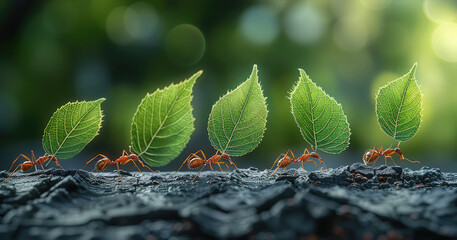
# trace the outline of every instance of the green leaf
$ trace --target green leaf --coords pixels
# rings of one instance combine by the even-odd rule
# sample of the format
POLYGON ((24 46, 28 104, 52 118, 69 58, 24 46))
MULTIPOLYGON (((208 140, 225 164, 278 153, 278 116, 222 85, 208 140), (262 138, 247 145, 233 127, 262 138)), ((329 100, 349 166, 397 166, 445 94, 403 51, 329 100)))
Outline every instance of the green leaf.
POLYGON ((252 72, 249 78, 235 89, 229 92, 218 100, 213 106, 208 121, 208 130, 209 138, 214 148, 222 152, 231 156, 241 156, 255 149, 259 144, 262 139, 265 130, 267 114, 268 113, 264 96, 260 85, 258 81, 257 72, 257 66, 254 64, 252 72))
POLYGON ((335 99, 327 94, 311 80, 303 70, 299 68, 300 77, 293 89, 290 96, 291 110, 297 124, 305 140, 317 151, 318 148, 325 152, 335 154, 342 152, 349 146, 350 128, 346 116, 343 111, 341 104, 337 103, 335 99))
POLYGON ((378 122, 385 133, 399 141, 406 141, 413 137, 418 131, 422 115, 422 94, 418 86, 415 75, 417 64, 414 64, 410 71, 403 76, 395 80, 380 88, 376 97, 376 110, 378 122))
POLYGON ((133 118, 131 128, 131 140, 133 151, 143 158, 148 165, 153 166, 163 166, 178 156, 182 151, 190 139, 190 137, 194 130, 194 120, 191 103, 192 97, 192 90, 197 78, 202 74, 201 70, 188 79, 178 84, 173 84, 163 89, 159 89, 151 94, 147 94, 140 104, 133 118))
POLYGON ((101 103, 106 100, 103 97, 95 101, 70 102, 60 108, 54 113, 45 129, 42 142, 44 150, 48 153, 53 155, 57 158, 64 159, 73 157, 78 153, 97 135, 99 130, 101 127, 102 118, 101 103))

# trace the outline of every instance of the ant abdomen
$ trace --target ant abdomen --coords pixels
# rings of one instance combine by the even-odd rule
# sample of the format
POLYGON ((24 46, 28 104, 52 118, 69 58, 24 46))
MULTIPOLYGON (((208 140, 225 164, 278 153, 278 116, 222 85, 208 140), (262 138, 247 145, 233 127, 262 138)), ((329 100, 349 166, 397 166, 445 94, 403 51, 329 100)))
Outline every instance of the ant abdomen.
POLYGON ((188 167, 191 169, 194 169, 200 167, 203 163, 204 161, 200 158, 194 157, 196 158, 192 158, 188 163, 188 167))
POLYGON ((280 168, 284 168, 288 166, 292 163, 292 159, 289 157, 284 157, 278 161, 278 165, 276 165, 280 168))
POLYGON ((98 160, 95 166, 97 170, 97 171, 101 171, 107 166, 110 161, 110 160, 106 158, 102 158, 104 159, 100 159, 99 162, 98 160))
POLYGON ((24 161, 21 165, 21 171, 24 172, 28 171, 32 166, 34 166, 33 162, 29 161, 24 161))

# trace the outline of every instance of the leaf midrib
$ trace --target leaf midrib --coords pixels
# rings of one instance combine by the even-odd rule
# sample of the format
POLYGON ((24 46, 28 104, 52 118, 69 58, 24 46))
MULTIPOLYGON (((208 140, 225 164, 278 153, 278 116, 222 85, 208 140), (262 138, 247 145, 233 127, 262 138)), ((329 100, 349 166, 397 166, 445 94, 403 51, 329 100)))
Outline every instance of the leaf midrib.
POLYGON ((399 118, 401 110, 403 106, 404 101, 406 93, 409 87, 413 74, 411 73, 409 77, 406 85, 401 97, 401 101, 397 111, 397 114, 395 124, 394 139, 396 139, 397 134, 397 130, 399 118))
POLYGON ((251 79, 250 84, 249 90, 239 116, 237 121, 236 124, 235 124, 229 139, 228 140, 227 144, 226 144, 224 149, 222 152, 222 154, 225 154, 227 149, 228 149, 229 145, 234 134, 242 117, 244 113, 245 108, 249 100, 252 90, 254 83, 254 79, 251 79))
MULTIPOLYGON (((58 149, 51 155, 56 155, 61 148, 64 144, 68 138, 76 128, 87 115, 96 107, 98 106, 96 105, 95 105, 80 118, 80 119, 66 136, 62 142, 59 146, 58 149)), ((57 127, 56 129, 56 133, 58 131, 57 127)), ((76 105, 75 108, 76 110, 76 105)), ((73 112, 75 111, 74 109, 73 112)))
MULTIPOLYGON (((177 101, 178 97, 180 97, 182 93, 186 88, 188 86, 184 86, 179 92, 173 100, 172 104, 171 105, 163 119, 165 120, 160 124, 160 125, 158 129, 156 131, 147 145, 145 149, 145 150, 138 154, 138 156, 140 156, 146 152, 149 148, 160 130, 161 130, 167 119, 169 114, 174 106, 174 105, 177 101)), ((163 94, 163 92, 161 93, 163 94)), ((163 95, 161 96, 163 97, 163 95)))
POLYGON ((311 94, 309 87, 309 83, 305 82, 308 94, 308 96, 309 100, 308 100, 310 107, 311 120, 313 127, 314 145, 314 151, 317 151, 317 141, 316 137, 315 122, 313 110, 313 105, 312 101, 311 94))

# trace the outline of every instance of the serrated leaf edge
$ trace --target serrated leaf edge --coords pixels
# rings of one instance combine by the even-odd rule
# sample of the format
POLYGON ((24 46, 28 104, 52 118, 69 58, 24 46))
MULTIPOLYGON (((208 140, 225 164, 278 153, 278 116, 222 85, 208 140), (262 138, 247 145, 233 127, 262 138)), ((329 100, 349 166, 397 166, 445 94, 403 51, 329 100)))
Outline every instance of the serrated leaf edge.
MULTIPOLYGON (((306 79, 320 90, 327 96, 337 104, 337 106, 341 107, 343 114, 345 122, 348 126, 349 135, 347 141, 348 143, 346 148, 338 152, 333 153, 322 150, 321 151, 331 154, 338 154, 344 151, 349 147, 350 143, 350 138, 352 134, 349 122, 348 121, 347 116, 344 112, 342 105, 334 98, 328 94, 319 86, 311 80, 311 79, 303 69, 299 68, 298 68, 300 75, 299 79, 296 82, 292 89, 292 90, 287 98, 291 101, 293 93, 297 90, 301 82, 305 83, 306 79)), ((316 132, 314 128, 313 129, 314 140, 315 139, 314 145, 308 142, 311 146, 313 146, 315 151, 317 151, 318 150, 316 140, 316 132)), ((292 104, 290 104, 291 110, 291 112, 296 123, 299 129, 298 121, 293 110, 292 104)), ((305 137, 302 132, 301 130, 300 132, 303 138, 307 141, 305 137)), ((313 125, 314 127, 314 123, 313 121, 313 125)))
MULTIPOLYGON (((380 117, 379 117, 377 108, 378 108, 377 104, 377 100, 382 89, 386 88, 388 85, 392 84, 397 81, 398 81, 404 77, 411 73, 414 79, 414 81, 418 87, 420 95, 421 100, 420 101, 420 120, 418 125, 418 129, 408 140, 402 141, 398 140, 393 137, 396 141, 404 142, 409 140, 415 136, 419 130, 419 128, 423 120, 423 94, 422 92, 415 76, 417 69, 417 61, 408 72, 402 76, 394 80, 390 81, 383 86, 379 88, 375 98, 375 111, 378 123, 380 127, 388 136, 392 137, 382 126, 379 122, 380 117)), ((407 81, 409 82, 413 79, 411 78, 407 81)), ((398 115, 397 113, 397 117, 398 119, 398 115)))
MULTIPOLYGON (((135 124, 133 120, 140 107, 144 102, 147 98, 154 94, 158 93, 162 93, 168 90, 169 89, 181 84, 186 84, 187 81, 189 81, 193 80, 192 89, 198 77, 199 78, 203 72, 203 70, 200 70, 194 74, 190 77, 178 83, 172 83, 169 85, 161 89, 162 88, 158 88, 152 93, 147 93, 138 106, 133 117, 132 118, 132 126, 135 124)), ((142 152, 136 155, 140 156, 146 153, 152 143, 165 122, 167 121, 165 119, 162 124, 156 131, 156 132, 148 144, 147 148, 142 152)), ((195 122, 195 118, 193 115, 193 108, 191 104, 190 106, 192 122, 192 133, 195 129, 194 122, 195 122)), ((190 97, 190 103, 193 99, 193 91, 190 97)), ((176 98, 173 102, 173 105, 176 101, 176 98)), ((185 147, 187 145, 188 141, 185 143, 185 147)), ((133 126, 132 128, 131 126, 131 131, 133 130, 133 126)), ((135 148, 131 150, 135 151, 135 148)), ((177 95, 179 96, 182 92, 177 95)), ((184 87, 183 90, 185 89, 184 87)))
MULTIPOLYGON (((69 102, 63 105, 54 112, 47 124, 44 130, 44 132, 42 142, 43 143, 45 142, 44 141, 46 130, 47 129, 49 125, 55 117, 57 112, 61 110, 65 107, 70 104, 76 104, 80 103, 83 104, 92 102, 101 104, 101 103, 107 99, 103 98, 99 98, 99 99, 92 101, 79 101, 69 102)), ((103 116, 103 111, 104 110, 100 109, 100 121, 97 132, 94 136, 90 141, 91 141, 98 135, 102 125, 104 114, 103 116)), ((58 149, 52 153, 47 153, 49 154, 56 155, 68 137, 75 128, 73 128, 60 145, 58 149)), ((94 109, 90 109, 84 116, 85 116, 94 109)), ((97 106, 96 104, 94 108, 98 107, 97 106)), ((44 144, 43 145, 43 149, 45 150, 44 148, 44 144)), ((64 159, 66 158, 62 158, 60 159, 64 159)), ((50 146, 52 149, 51 145, 50 146)))
MULTIPOLYGON (((266 113, 267 118, 268 116, 269 111, 268 109, 268 105, 266 101, 267 97, 264 96, 262 85, 260 83, 258 79, 258 71, 257 64, 253 64, 253 69, 249 77, 244 81, 238 85, 235 89, 229 90, 228 90, 226 94, 222 95, 213 105, 210 114, 208 118, 209 123, 211 119, 211 114, 213 111, 217 103, 228 94, 237 90, 245 83, 252 78, 252 77, 255 73, 256 78, 254 82, 255 83, 256 83, 260 86, 261 94, 262 97, 266 107, 267 112, 266 113)), ((265 127, 263 130, 263 132, 259 141, 255 147, 252 150, 241 155, 229 155, 232 156, 237 157, 245 155, 253 151, 259 146, 262 141, 264 137, 264 134, 267 128, 266 125, 268 122, 266 117, 265 122, 265 127)), ((219 148, 211 141, 210 142, 213 147, 214 148, 218 150, 218 148, 222 149, 222 146, 220 146, 220 141, 217 136, 218 135, 214 133, 215 137, 219 144, 219 148)), ((221 154, 224 154, 225 152, 228 148, 229 143, 228 141, 226 148, 221 154)), ((210 131, 213 131, 209 128, 208 124, 207 130, 209 135, 210 131)), ((235 130, 235 128, 232 132, 232 136, 235 130)), ((212 122, 214 127, 214 121, 211 121, 212 122)), ((249 89, 251 90, 253 86, 249 89)))

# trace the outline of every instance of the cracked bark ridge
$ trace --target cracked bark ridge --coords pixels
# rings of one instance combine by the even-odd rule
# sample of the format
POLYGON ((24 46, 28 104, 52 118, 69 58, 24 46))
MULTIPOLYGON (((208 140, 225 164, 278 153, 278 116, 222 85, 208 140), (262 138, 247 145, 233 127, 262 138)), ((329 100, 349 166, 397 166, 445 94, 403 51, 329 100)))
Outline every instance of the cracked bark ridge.
MULTIPOLYGON (((123 171, 123 182, 119 182, 117 172, 101 173, 93 183, 88 182, 94 175, 82 170, 70 170, 66 171, 53 169, 28 173, 19 173, 0 186, 0 239, 143 239, 149 237, 164 239, 175 237, 186 239, 272 238, 285 239, 305 237, 341 238, 346 239, 374 237, 427 239, 431 238, 456 239, 457 235, 455 224, 457 220, 457 174, 424 167, 416 171, 399 167, 372 167, 357 163, 349 166, 343 166, 324 173, 301 171, 294 177, 292 169, 271 178, 267 170, 261 171, 255 168, 239 169, 229 174, 217 172, 202 172, 194 184, 187 184, 195 176, 196 172, 185 172, 171 175, 167 172, 140 174, 136 172, 128 173, 123 171)), ((4 170, 0 175, 0 181, 8 176, 4 170)))

